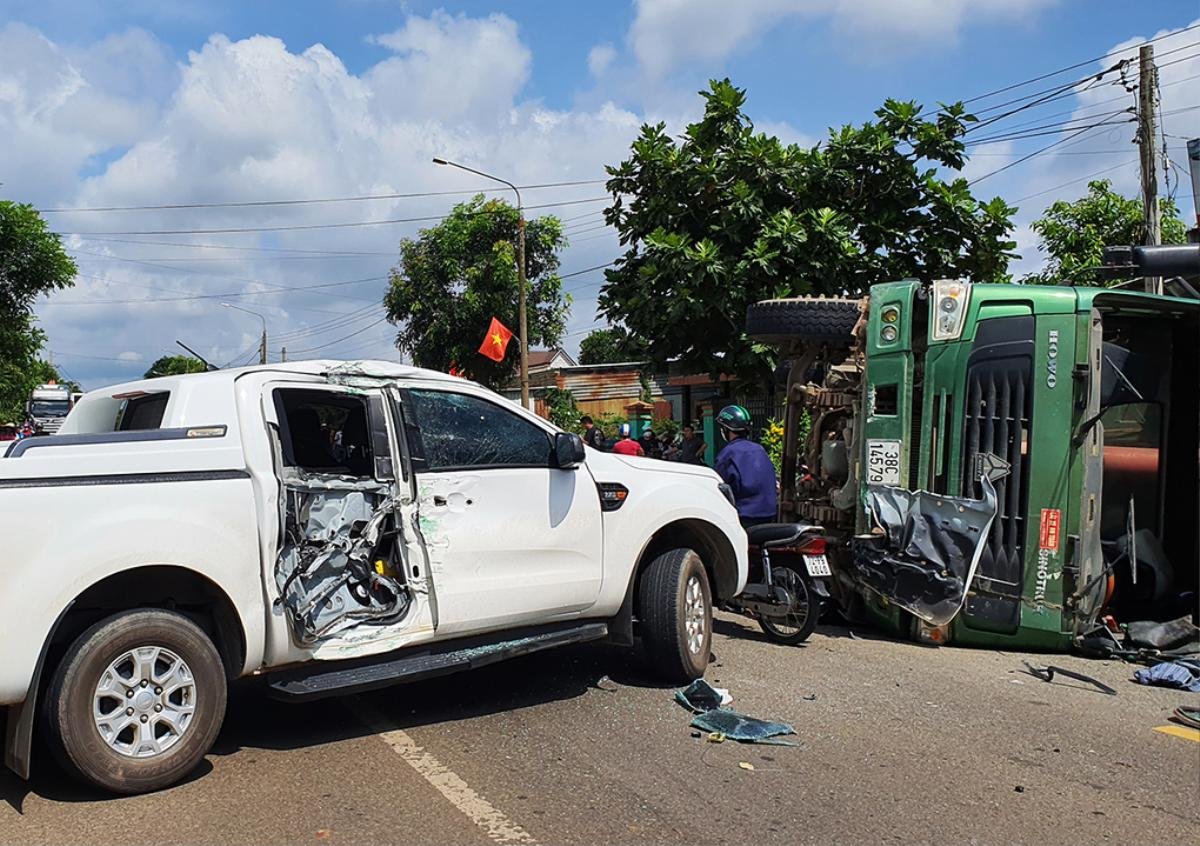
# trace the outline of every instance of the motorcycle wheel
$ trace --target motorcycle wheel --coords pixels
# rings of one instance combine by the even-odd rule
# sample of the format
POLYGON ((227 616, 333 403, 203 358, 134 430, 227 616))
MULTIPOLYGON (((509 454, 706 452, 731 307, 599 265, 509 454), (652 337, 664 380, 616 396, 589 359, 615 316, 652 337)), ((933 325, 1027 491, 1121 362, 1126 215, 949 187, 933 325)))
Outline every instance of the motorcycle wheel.
POLYGON ((814 630, 819 616, 818 601, 812 589, 807 576, 789 564, 772 563, 772 585, 785 588, 793 595, 793 603, 786 616, 770 617, 759 615, 758 620, 763 631, 771 641, 785 645, 795 645, 807 640, 814 630))

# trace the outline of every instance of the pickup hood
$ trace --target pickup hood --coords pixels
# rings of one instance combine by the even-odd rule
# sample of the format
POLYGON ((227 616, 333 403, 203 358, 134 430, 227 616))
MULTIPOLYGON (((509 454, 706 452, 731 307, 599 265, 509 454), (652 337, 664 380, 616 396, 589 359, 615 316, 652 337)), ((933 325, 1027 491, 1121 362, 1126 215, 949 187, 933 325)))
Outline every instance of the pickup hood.
POLYGON ((720 478, 713 470, 705 466, 688 464, 651 458, 600 452, 588 449, 586 462, 595 470, 609 469, 613 472, 624 473, 630 470, 647 473, 656 473, 677 476, 685 476, 719 482, 720 478))

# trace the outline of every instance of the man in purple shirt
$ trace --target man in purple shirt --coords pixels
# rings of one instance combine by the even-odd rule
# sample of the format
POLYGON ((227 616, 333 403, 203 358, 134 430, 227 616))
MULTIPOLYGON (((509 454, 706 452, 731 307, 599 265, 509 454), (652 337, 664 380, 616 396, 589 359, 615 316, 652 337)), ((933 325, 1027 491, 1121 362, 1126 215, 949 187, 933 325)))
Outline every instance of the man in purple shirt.
POLYGON ((777 513, 777 482, 773 465, 764 447, 750 440, 751 418, 746 409, 738 404, 722 408, 716 419, 726 443, 716 458, 715 469, 732 491, 741 523, 744 527, 776 521, 777 513))

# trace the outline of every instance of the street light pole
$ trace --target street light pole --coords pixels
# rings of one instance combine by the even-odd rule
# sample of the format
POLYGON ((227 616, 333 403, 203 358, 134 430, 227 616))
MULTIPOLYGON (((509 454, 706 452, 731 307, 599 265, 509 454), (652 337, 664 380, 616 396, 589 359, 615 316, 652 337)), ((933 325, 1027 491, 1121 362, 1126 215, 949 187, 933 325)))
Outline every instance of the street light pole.
POLYGON ((260 364, 267 364, 267 329, 265 317, 261 314, 227 302, 222 302, 220 306, 241 311, 257 317, 262 321, 262 332, 260 346, 260 364))
POLYGON ((519 283, 518 302, 519 369, 520 373, 521 403, 525 408, 529 408, 528 341, 527 324, 527 292, 525 242, 526 225, 520 192, 515 184, 491 174, 448 160, 434 157, 433 163, 457 168, 503 184, 512 189, 516 195, 518 215, 517 259, 519 283))

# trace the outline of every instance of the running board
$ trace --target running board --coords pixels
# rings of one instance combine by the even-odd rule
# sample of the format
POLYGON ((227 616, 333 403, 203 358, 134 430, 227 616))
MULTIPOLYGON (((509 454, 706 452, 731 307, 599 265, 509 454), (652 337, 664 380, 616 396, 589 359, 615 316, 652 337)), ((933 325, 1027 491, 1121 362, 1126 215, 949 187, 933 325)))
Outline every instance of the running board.
POLYGON ((267 683, 271 696, 292 701, 303 701, 377 689, 400 683, 412 682, 475 668, 554 647, 602 639, 608 635, 608 625, 603 622, 591 622, 513 637, 511 632, 501 640, 469 638, 405 650, 401 657, 369 663, 341 664, 332 667, 322 661, 305 665, 302 672, 293 671, 279 674, 267 683))

